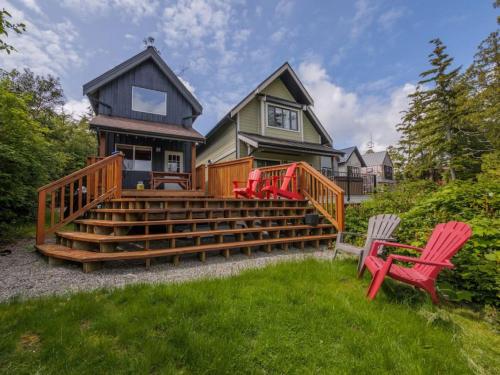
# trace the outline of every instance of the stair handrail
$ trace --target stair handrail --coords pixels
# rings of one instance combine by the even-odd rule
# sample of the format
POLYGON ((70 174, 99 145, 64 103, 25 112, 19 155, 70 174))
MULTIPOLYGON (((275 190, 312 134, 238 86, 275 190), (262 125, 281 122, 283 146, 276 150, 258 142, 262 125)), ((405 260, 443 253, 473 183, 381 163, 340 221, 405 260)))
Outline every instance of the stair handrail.
POLYGON ((112 197, 117 198, 121 197, 122 181, 122 173, 123 153, 116 153, 48 184, 38 189, 38 203, 36 233, 36 245, 44 244, 46 235, 55 232, 58 228, 62 227, 103 201, 112 197), (46 209, 48 196, 50 199, 49 215, 50 219, 47 227, 46 209), (59 211, 56 218, 56 207, 59 211))
MULTIPOLYGON (((345 224, 344 203, 344 192, 340 187, 323 175, 308 163, 303 161, 297 162, 297 185, 291 184, 290 189, 296 188, 304 197, 308 199, 315 208, 341 232, 344 228, 345 224)), ((287 169, 292 163, 259 168, 262 172, 263 179, 271 179, 278 177, 278 179, 285 174, 287 169)))

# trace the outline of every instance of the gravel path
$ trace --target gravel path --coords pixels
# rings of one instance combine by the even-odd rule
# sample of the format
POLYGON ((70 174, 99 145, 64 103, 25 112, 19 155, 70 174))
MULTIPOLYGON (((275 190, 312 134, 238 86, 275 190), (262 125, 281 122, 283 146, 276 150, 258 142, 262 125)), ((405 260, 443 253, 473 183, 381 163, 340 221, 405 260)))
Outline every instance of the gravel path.
POLYGON ((9 255, 0 257, 0 302, 16 296, 26 298, 54 294, 63 294, 74 291, 89 290, 105 287, 121 287, 128 284, 139 283, 161 283, 178 282, 207 277, 225 277, 237 274, 243 270, 251 268, 259 268, 272 263, 315 257, 322 259, 331 259, 333 252, 321 250, 307 249, 303 252, 297 249, 291 249, 286 253, 281 250, 274 250, 269 254, 262 252, 253 252, 251 258, 237 252, 233 252, 228 260, 219 255, 207 253, 207 263, 202 263, 194 256, 183 256, 179 265, 175 266, 165 260, 159 260, 153 261, 149 270, 145 268, 143 262, 114 262, 106 263, 105 268, 88 274, 83 273, 81 265, 68 263, 61 266, 53 267, 49 266, 45 258, 34 251, 34 240, 22 240, 5 248, 13 252, 9 255))

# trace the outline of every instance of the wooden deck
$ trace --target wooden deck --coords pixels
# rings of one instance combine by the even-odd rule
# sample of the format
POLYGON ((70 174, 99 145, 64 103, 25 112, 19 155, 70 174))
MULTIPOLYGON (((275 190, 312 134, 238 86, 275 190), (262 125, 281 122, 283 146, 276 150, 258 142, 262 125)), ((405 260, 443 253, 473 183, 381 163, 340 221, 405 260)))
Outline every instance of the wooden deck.
POLYGON ((181 255, 197 253, 203 262, 208 252, 220 252, 225 258, 229 257, 232 251, 240 249, 247 255, 259 250, 270 252, 275 247, 286 249, 292 245, 302 249, 308 244, 317 247, 322 243, 327 244, 334 240, 336 236, 334 227, 331 223, 322 221, 319 225, 314 227, 304 224, 304 214, 315 212, 315 208, 306 201, 283 200, 227 199, 202 196, 180 197, 176 196, 160 197, 154 195, 142 197, 125 197, 108 200, 96 208, 89 210, 86 218, 81 218, 74 221, 74 231, 56 231, 57 244, 40 244, 36 247, 41 253, 51 258, 53 264, 57 260, 66 260, 82 263, 85 272, 89 272, 101 266, 101 262, 119 260, 144 259, 148 266, 152 258, 169 257, 174 263, 178 263, 181 255))
MULTIPOLYGON (((43 254, 47 256, 52 264, 67 260, 82 263, 84 271, 88 272, 100 266, 102 262, 119 260, 144 259, 148 267, 153 258, 168 257, 178 264, 181 255, 197 253, 203 262, 207 253, 219 251, 226 258, 235 250, 239 249, 248 255, 259 250, 269 252, 277 246, 285 250, 291 245, 303 249, 307 244, 318 248, 321 243, 328 245, 336 238, 336 232, 344 227, 343 191, 305 162, 297 163, 297 178, 303 200, 280 199, 236 199, 231 196, 227 181, 242 173, 242 164, 251 169, 252 158, 208 167, 208 195, 202 190, 121 190, 121 170, 123 155, 117 154, 101 160, 83 169, 39 189, 37 236, 36 247, 43 254), (305 215, 318 212, 320 219, 318 226, 305 225, 305 215), (55 234, 56 243, 47 243, 46 236, 55 234), (70 222, 73 226, 73 231, 61 230, 70 222), (83 193, 84 185, 87 192, 83 193)), ((266 179, 279 181, 287 169, 287 165, 261 168, 266 179)))

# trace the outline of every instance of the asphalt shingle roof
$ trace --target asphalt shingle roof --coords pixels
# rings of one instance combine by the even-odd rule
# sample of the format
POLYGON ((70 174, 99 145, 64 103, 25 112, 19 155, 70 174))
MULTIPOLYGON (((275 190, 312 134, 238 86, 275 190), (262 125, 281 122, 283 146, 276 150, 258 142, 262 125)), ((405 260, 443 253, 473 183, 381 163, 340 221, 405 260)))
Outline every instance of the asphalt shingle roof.
POLYGON ((371 166, 382 165, 386 156, 387 152, 388 151, 381 151, 377 152, 368 152, 363 155, 363 158, 367 166, 371 166))

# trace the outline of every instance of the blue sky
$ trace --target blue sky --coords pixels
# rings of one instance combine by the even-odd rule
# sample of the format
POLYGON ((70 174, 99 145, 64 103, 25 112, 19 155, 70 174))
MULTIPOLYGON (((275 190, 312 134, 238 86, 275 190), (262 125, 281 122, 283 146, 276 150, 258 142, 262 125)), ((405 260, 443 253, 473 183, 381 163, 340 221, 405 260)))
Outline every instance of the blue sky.
POLYGON ((341 148, 355 144, 365 149, 371 134, 378 150, 397 141, 396 124, 407 103, 406 96, 414 89, 419 73, 427 68, 427 56, 431 49, 428 40, 439 37, 446 43, 457 65, 468 66, 478 45, 496 26, 497 11, 492 8, 492 0, 415 1, 361 0, 354 1, 244 0, 182 0, 176 1, 136 0, 0 0, 0 6, 9 9, 16 20, 23 20, 28 26, 27 34, 9 39, 19 51, 10 55, 0 54, 0 67, 7 69, 27 67, 41 74, 53 74, 60 77, 68 102, 65 109, 78 115, 87 104, 82 96, 82 84, 142 50, 144 37, 153 36, 164 60, 192 89, 204 107, 204 113, 194 124, 204 134, 216 123, 218 119, 284 61, 289 61, 314 98, 316 113, 333 138, 335 147, 341 148))

